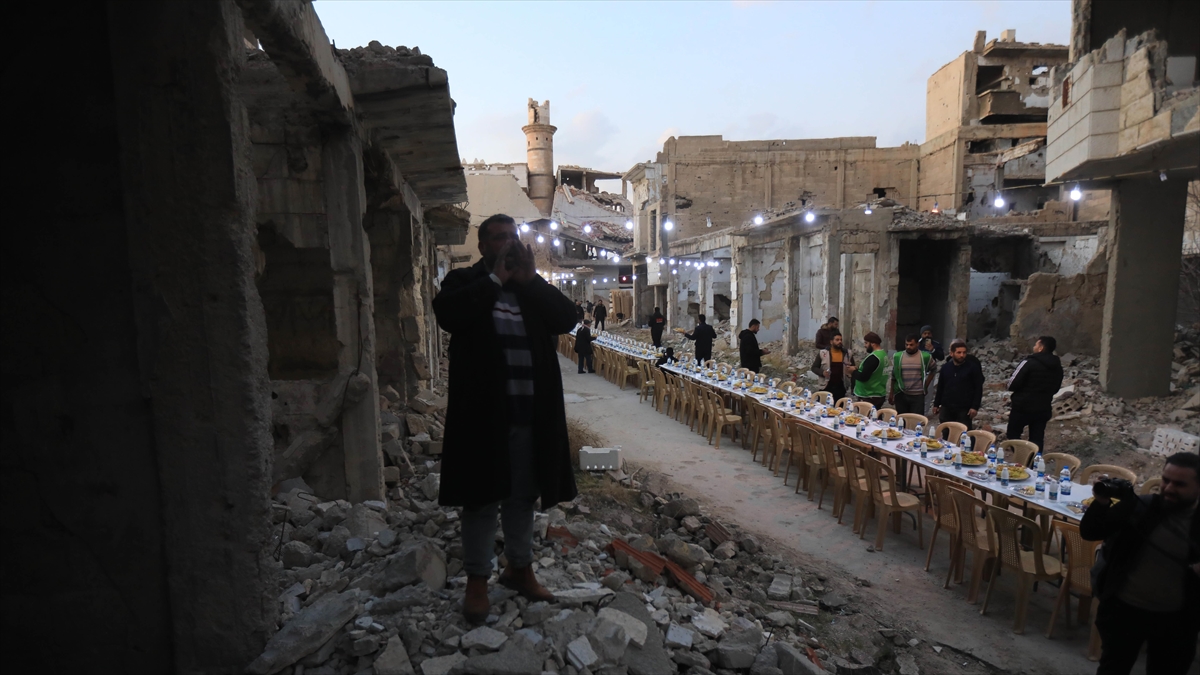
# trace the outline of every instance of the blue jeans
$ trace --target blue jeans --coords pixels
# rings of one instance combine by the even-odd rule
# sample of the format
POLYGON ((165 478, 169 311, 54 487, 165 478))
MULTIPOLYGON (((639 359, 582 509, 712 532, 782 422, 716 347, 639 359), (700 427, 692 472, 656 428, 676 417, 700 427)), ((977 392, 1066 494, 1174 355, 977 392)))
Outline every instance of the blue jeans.
POLYGON ((494 548, 498 513, 500 517, 505 538, 504 553, 510 567, 523 568, 532 564, 532 543, 534 504, 540 496, 533 464, 532 430, 530 426, 514 426, 510 430, 506 449, 509 454, 511 471, 510 478, 511 492, 507 499, 472 509, 464 508, 462 514, 462 539, 464 550, 464 568, 469 576, 489 576, 493 570, 494 548))

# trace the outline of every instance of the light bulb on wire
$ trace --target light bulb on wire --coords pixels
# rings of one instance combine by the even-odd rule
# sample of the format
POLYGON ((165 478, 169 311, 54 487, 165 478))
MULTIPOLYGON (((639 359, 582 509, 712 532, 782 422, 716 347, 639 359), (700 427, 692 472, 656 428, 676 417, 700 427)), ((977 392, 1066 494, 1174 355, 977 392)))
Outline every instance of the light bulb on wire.
POLYGON ((811 223, 815 221, 815 214, 810 211, 806 213, 804 218, 807 223, 811 223))
POLYGON ((1001 194, 997 193, 993 204, 995 208, 1001 208, 1005 205, 1005 201, 1001 194))
POLYGON ((557 230, 558 228, 558 223, 555 221, 551 221, 549 225, 551 230, 557 230))
POLYGON ((632 220, 627 220, 625 223, 625 229, 631 231, 633 230, 634 226, 632 220))
POLYGON ((762 225, 763 223, 763 217, 760 215, 755 215, 753 219, 754 224, 757 225, 762 225))
POLYGON ((590 224, 585 224, 583 228, 583 230, 585 234, 589 234, 592 232, 592 228, 590 224))
POLYGON ((674 225, 672 221, 668 220, 664 222, 663 226, 664 230, 665 230, 669 231, 673 229, 674 225))
POLYGON ((1074 201, 1079 201, 1082 197, 1082 192, 1077 184, 1069 193, 1070 198, 1074 201))

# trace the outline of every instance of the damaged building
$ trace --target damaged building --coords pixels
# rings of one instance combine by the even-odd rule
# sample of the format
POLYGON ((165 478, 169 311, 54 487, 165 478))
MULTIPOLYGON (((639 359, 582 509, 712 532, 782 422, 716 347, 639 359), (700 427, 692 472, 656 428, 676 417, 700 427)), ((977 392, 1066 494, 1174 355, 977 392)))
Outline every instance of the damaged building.
POLYGON ((447 266, 437 247, 461 243, 467 234, 466 185, 459 159, 447 73, 414 47, 333 49, 310 2, 222 1, 195 3, 89 3, 61 12, 47 6, 25 7, 24 25, 51 25, 70 49, 50 50, 6 72, 13 84, 36 94, 39 103, 13 109, 27 142, 12 143, 9 201, 38 209, 4 248, 4 504, 13 515, 4 532, 15 555, 6 556, 3 625, 16 669, 46 672, 243 672, 275 630, 280 605, 270 545, 273 491, 281 479, 307 478, 322 499, 381 500, 391 460, 381 439, 380 394, 406 401, 431 383, 441 346, 429 306, 438 274, 447 266))
MULTIPOLYGON (((1018 42, 1011 29, 991 41, 980 31, 972 47, 928 78, 925 143, 877 149, 873 138, 851 138, 730 142, 716 136, 670 138, 654 162, 640 163, 627 173, 634 207, 634 311, 640 323, 659 305, 673 326, 691 327, 699 313, 731 322, 726 339, 753 317, 763 322, 759 340, 781 340, 791 354, 832 314, 841 317, 843 332, 857 339, 870 329, 882 334, 889 348, 900 348, 903 336, 928 323, 943 338, 1010 338, 1029 347, 1038 335, 1055 334, 1063 351, 1099 355, 1108 284, 1111 184, 1102 182, 1047 180, 1047 167, 1056 172, 1053 126, 1062 71, 1072 59, 1068 46, 1018 42)), ((1195 109, 1175 86, 1166 103, 1180 132, 1195 109)))
POLYGON ((533 248, 540 272, 570 297, 583 300, 610 299, 612 292, 633 288, 634 274, 630 261, 622 259, 633 247, 632 206, 626 195, 628 185, 621 174, 572 165, 553 165, 553 137, 557 129, 550 122, 550 102, 528 99, 528 124, 521 129, 526 136, 527 162, 502 164, 464 160, 470 216, 470 233, 462 245, 451 247, 447 253, 454 267, 466 267, 478 261, 477 235, 479 224, 492 214, 505 213, 518 221, 521 238, 533 248), (622 194, 605 192, 596 181, 622 180, 622 194))

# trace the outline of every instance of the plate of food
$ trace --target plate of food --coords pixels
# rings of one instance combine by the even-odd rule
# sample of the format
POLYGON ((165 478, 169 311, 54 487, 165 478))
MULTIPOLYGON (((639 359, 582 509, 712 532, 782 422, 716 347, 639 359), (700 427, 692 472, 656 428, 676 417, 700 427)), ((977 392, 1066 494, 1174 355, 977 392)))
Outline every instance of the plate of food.
POLYGON ((899 429, 887 428, 885 429, 878 429, 872 432, 871 435, 878 438, 884 438, 886 433, 886 439, 890 440, 894 440, 902 438, 903 434, 899 429))
POLYGON ((728 376, 723 374, 718 376, 718 380, 721 381, 726 381, 728 380, 728 376))
MULTIPOLYGON (((1080 502, 1082 508, 1085 509, 1089 507, 1094 501, 1094 497, 1087 497, 1080 502)), ((1121 500, 1114 498, 1111 499, 1111 504, 1117 504, 1121 500)))
POLYGON ((981 480, 985 481, 989 479, 989 475, 985 471, 970 470, 966 472, 969 477, 977 480, 981 480))
POLYGON ((850 414, 846 416, 845 420, 848 425, 857 425, 865 419, 861 416, 856 414, 850 414))
POLYGON ((1034 496, 1036 492, 1036 488, 1033 486, 1027 486, 1018 487, 1013 489, 1014 492, 1022 495, 1023 496, 1030 497, 1034 496))
POLYGON ((962 464, 969 466, 981 466, 987 464, 987 458, 983 453, 975 452, 967 452, 962 454, 962 464))
POLYGON ((936 439, 927 439, 926 442, 927 448, 931 450, 938 450, 944 447, 940 441, 936 439))
POLYGON ((756 385, 751 387, 749 391, 754 394, 763 394, 767 393, 767 388, 760 385, 756 385))
POLYGON ((1019 481, 1027 479, 1031 476, 1028 471, 1023 465, 1006 464, 996 468, 998 477, 1004 468, 1007 468, 1009 472, 1009 481, 1019 481))

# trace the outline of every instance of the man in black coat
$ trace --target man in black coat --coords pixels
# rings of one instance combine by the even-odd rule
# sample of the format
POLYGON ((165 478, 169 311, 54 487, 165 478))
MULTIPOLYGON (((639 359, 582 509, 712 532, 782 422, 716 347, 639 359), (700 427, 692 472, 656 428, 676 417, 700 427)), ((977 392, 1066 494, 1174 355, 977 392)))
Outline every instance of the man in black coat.
POLYGON ((585 310, 583 306, 581 300, 575 300, 575 307, 577 323, 582 323, 585 317, 585 310))
POLYGON ((941 366, 932 412, 939 416, 940 422, 960 422, 970 429, 981 405, 984 379, 981 365, 977 358, 967 353, 967 345, 963 340, 957 339, 950 344, 950 358, 941 366))
POLYGON ((698 363, 702 363, 710 359, 712 354, 712 347, 716 338, 716 334, 714 329, 706 323, 706 316, 702 314, 698 316, 698 324, 692 332, 683 334, 685 338, 696 342, 695 355, 698 363))
POLYGON ((650 318, 649 323, 653 345, 656 347, 661 347, 662 336, 665 328, 666 322, 665 316, 661 312, 659 307, 655 307, 654 312, 650 318))
POLYGON ((1138 496, 1128 484, 1111 496, 1097 494, 1080 521, 1080 535, 1087 541, 1105 540, 1101 554, 1092 573, 1093 593, 1100 601, 1095 622, 1102 641, 1102 653, 1097 675, 1125 675, 1131 671, 1145 642, 1147 648, 1146 673, 1184 675, 1195 658, 1200 620, 1200 516, 1196 513, 1200 495, 1200 458, 1195 453, 1181 452, 1168 457, 1162 471, 1161 493, 1138 496))
POLYGON ((749 323, 748 328, 742 331, 738 336, 741 367, 746 368, 756 373, 760 371, 762 366, 761 357, 770 351, 759 348, 756 335, 760 328, 761 324, 759 320, 753 318, 749 323))
POLYGON ((606 330, 606 323, 607 309, 602 301, 595 305, 592 311, 592 315, 595 322, 596 328, 598 331, 602 331, 606 330))
POLYGON ((1041 336, 1035 344, 1033 353, 1019 364, 1010 379, 1007 388, 1012 392, 1011 409, 1006 435, 1008 439, 1020 439, 1025 427, 1029 427, 1029 440, 1037 445, 1039 450, 1043 449, 1045 429, 1052 416, 1052 399, 1062 386, 1063 370, 1059 357, 1053 353, 1056 347, 1056 340, 1049 336, 1041 336))
POLYGON ((594 339, 590 330, 590 320, 584 319, 583 324, 576 332, 574 350, 578 357, 578 374, 585 374, 585 362, 586 364, 586 373, 595 373, 593 361, 593 351, 592 342, 594 339))
POLYGON ((570 459, 556 337, 573 329, 576 315, 572 302, 535 272, 532 250, 521 244, 514 219, 498 213, 479 226, 479 250, 483 259, 469 268, 449 272, 432 304, 439 326, 451 334, 449 346, 449 394, 442 459, 439 503, 444 506, 462 506, 462 540, 467 583, 464 613, 469 622, 483 622, 489 613, 487 587, 493 564, 497 512, 501 513, 508 565, 498 580, 531 600, 553 601, 553 595, 539 584, 532 571, 532 536, 534 504, 540 496, 542 510, 575 497, 577 493, 570 459))

